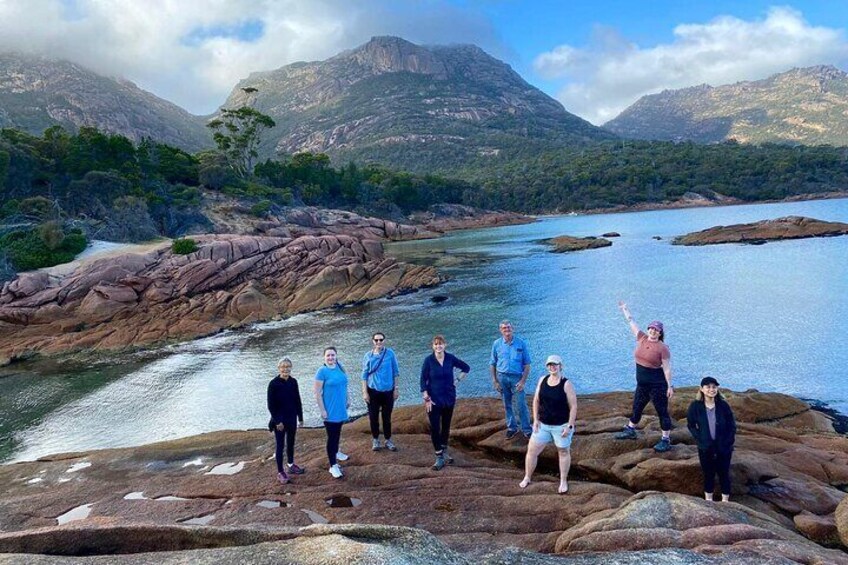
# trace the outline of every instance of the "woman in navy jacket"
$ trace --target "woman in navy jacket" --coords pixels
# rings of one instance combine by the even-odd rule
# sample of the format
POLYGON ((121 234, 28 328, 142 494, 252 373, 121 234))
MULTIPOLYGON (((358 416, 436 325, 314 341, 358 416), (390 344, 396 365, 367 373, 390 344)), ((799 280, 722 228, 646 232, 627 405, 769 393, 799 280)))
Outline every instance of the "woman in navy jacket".
POLYGON ((714 377, 705 377, 702 381, 696 400, 692 402, 688 410, 688 429, 698 444, 699 458, 704 477, 704 491, 706 500, 712 501, 715 484, 715 475, 718 474, 723 501, 728 501, 731 491, 730 464, 735 442, 736 425, 733 412, 718 390, 719 384, 714 377))
POLYGON ((431 439, 435 450, 436 460, 432 468, 440 471, 446 463, 452 463, 453 459, 448 455, 447 450, 451 421, 456 400, 456 383, 465 378, 471 367, 455 356, 445 351, 446 343, 444 337, 437 334, 432 341, 433 353, 426 357, 422 366, 420 380, 420 386, 431 429, 431 439), (454 369, 460 369, 459 378, 454 377, 454 369))

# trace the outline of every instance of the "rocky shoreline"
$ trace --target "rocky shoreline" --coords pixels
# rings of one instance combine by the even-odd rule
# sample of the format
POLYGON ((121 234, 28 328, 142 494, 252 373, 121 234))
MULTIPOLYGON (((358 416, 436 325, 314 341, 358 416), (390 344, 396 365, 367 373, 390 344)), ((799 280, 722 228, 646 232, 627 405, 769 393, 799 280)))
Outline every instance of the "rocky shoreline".
POLYGON ((350 456, 344 481, 334 481, 325 470, 324 430, 303 429, 298 432, 297 459, 308 471, 284 487, 274 481, 273 438, 265 431, 223 431, 138 447, 59 455, 0 467, 0 563, 363 563, 369 562, 452 563, 707 563, 848 563, 848 507, 843 490, 848 483, 848 439, 833 431, 832 420, 803 401, 777 393, 727 392, 740 426, 731 472, 734 487, 732 503, 703 501, 697 450, 682 420, 695 390, 682 388, 671 402, 674 449, 658 455, 650 447, 659 433, 657 418, 646 415, 645 430, 636 441, 615 440, 612 435, 625 423, 631 392, 581 395, 569 494, 556 495, 555 452, 544 452, 537 480, 525 490, 518 488, 526 441, 505 439, 501 402, 492 398, 460 399, 456 410, 453 453, 457 463, 438 473, 429 469, 432 456, 425 416, 420 406, 398 408, 394 421, 399 453, 371 452, 367 420, 361 419, 344 427, 343 446, 350 456))

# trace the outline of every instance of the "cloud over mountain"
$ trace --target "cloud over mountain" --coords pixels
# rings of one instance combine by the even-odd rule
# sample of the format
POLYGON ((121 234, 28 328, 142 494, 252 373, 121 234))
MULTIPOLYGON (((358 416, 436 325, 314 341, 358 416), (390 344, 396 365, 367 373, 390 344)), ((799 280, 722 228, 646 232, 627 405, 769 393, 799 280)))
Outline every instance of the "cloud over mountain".
POLYGON ((628 41, 611 28, 598 28, 590 45, 583 47, 561 45, 536 57, 533 68, 543 77, 563 81, 557 97, 567 109, 596 124, 607 122, 643 95, 705 83, 715 86, 739 81, 760 79, 795 66, 800 67, 821 64, 844 64, 848 58, 848 41, 841 29, 810 25, 798 11, 785 7, 777 7, 769 10, 764 18, 750 21, 730 16, 722 16, 705 23, 681 24, 674 28, 674 41, 644 48, 628 41))

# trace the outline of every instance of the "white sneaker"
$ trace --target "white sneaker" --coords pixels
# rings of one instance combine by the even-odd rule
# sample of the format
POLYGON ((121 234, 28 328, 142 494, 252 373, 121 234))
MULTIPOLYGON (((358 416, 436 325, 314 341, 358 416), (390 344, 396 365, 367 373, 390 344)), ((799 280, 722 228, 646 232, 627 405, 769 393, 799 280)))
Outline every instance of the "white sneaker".
POLYGON ((350 456, 340 451, 336 453, 336 457, 337 461, 341 461, 343 462, 348 460, 350 456))
POLYGON ((332 476, 333 478, 337 479, 342 478, 343 474, 342 470, 338 464, 335 464, 329 468, 329 472, 332 476))

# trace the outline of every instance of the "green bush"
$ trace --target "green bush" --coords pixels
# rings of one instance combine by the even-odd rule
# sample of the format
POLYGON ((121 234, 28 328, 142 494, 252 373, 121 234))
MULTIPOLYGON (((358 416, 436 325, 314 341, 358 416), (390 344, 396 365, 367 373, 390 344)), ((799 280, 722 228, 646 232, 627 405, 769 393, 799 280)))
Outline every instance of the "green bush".
POLYGON ((263 200, 251 206, 250 212, 253 216, 262 217, 266 215, 272 206, 272 202, 268 200, 263 200))
POLYGON ((80 233, 72 233, 65 235, 58 242, 57 229, 54 225, 46 229, 43 225, 34 229, 9 233, 0 238, 0 252, 4 252, 17 271, 24 271, 53 266, 71 261, 86 248, 87 242, 86 237, 80 233), (51 248, 42 236, 42 232, 49 232, 50 245, 56 246, 51 248))
POLYGON ((197 242, 190 238, 181 238, 173 241, 172 246, 172 253, 182 255, 187 255, 197 251, 198 247, 197 242))

